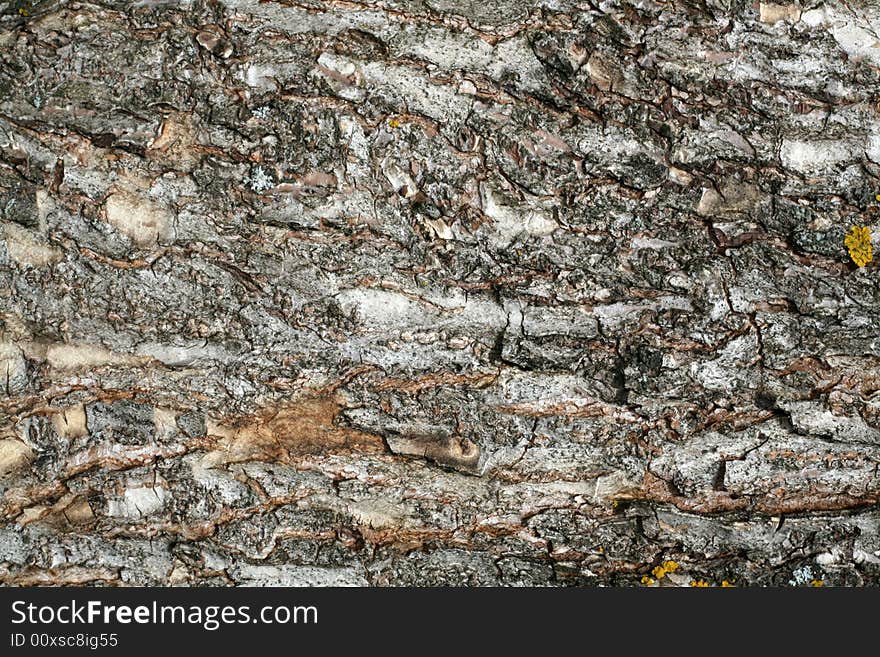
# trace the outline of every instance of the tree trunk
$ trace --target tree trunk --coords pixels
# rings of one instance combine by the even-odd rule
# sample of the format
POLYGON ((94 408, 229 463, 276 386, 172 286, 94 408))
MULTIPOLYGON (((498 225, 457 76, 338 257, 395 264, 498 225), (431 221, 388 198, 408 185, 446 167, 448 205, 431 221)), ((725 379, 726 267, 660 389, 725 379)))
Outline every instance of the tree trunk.
POLYGON ((732 0, 635 1, 305 0, 75 1, 0 2, 0 524, 0 583, 12 584, 617 585, 877 585, 880 581, 880 279, 875 262, 856 267, 843 241, 852 226, 876 227, 880 178, 880 7, 870 0, 773 4, 732 0))

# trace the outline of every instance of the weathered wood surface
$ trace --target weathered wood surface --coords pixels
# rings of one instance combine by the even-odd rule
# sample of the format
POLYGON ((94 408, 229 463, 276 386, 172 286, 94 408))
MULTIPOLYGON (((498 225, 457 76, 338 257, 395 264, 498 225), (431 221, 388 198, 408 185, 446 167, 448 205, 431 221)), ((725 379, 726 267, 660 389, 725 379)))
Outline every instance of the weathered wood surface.
POLYGON ((877 584, 880 579, 880 289, 876 264, 855 268, 842 243, 851 225, 876 226, 880 178, 880 7, 870 0, 774 5, 736 0, 591 2, 234 0, 0 3, 0 432, 0 582, 7 584, 372 584, 638 585, 660 563, 680 564, 661 584, 877 584))

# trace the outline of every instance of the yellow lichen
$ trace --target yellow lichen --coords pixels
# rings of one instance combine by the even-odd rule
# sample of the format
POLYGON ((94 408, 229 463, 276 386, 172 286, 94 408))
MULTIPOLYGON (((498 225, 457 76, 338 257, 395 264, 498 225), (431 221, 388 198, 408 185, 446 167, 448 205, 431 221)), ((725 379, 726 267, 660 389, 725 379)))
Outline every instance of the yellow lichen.
POLYGON ((722 588, 735 587, 735 585, 732 581, 724 580, 720 583, 722 588))
POLYGON ((813 579, 810 584, 811 587, 823 587, 824 585, 824 581, 820 579, 813 579))
POLYGON ((657 566, 652 570, 652 574, 659 580, 666 576, 668 573, 675 572, 678 568, 678 563, 671 560, 667 560, 661 565, 657 566))
POLYGON ((850 257, 857 266, 862 267, 869 263, 873 260, 873 254, 870 228, 863 226, 853 226, 845 238, 844 243, 848 250, 850 257))
POLYGON ((651 586, 655 584, 655 580, 651 577, 646 575, 641 578, 641 582, 642 584, 647 586, 651 586))
POLYGON ((701 579, 699 580, 693 580, 690 582, 690 586, 700 588, 709 587, 709 583, 706 581, 701 579))
POLYGON ((394 129, 399 128, 401 124, 400 120, 396 119, 391 119, 389 122, 389 126, 394 129))

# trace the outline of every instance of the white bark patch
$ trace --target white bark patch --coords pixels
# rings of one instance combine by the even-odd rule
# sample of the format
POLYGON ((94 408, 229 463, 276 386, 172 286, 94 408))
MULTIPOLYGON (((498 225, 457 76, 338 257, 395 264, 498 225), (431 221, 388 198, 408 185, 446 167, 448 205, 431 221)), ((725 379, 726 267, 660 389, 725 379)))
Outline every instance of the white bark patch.
POLYGON ((528 39, 524 36, 517 36, 501 42, 496 46, 492 63, 489 67, 489 71, 494 77, 499 78, 508 73, 515 73, 519 78, 523 87, 532 91, 538 91, 546 84, 547 76, 542 64, 536 57, 528 39))
POLYGON ((654 238, 634 237, 631 242, 631 248, 634 250, 644 249, 655 250, 661 250, 677 246, 677 242, 654 238))
POLYGON ((366 586, 370 583, 365 579, 359 568, 353 567, 326 568, 314 566, 270 566, 242 565, 232 570, 231 574, 239 585, 246 586, 353 586, 366 586))
POLYGON ((598 332, 598 322, 588 307, 534 307, 526 308, 524 312, 517 312, 516 307, 511 308, 511 318, 510 325, 515 330, 519 322, 524 333, 531 337, 542 337, 560 335, 586 337, 594 337, 598 332))
POLYGON ((218 345, 198 343, 193 341, 188 344, 167 344, 150 342, 139 345, 136 349, 136 354, 145 358, 154 359, 170 367, 180 367, 192 365, 202 362, 221 359, 229 356, 228 352, 218 345))
POLYGON ((634 493, 638 490, 639 486, 638 482, 631 481, 623 471, 615 471, 609 474, 601 476, 596 480, 594 498, 597 501, 625 497, 630 493, 634 493))
POLYGON ((336 55, 332 53, 324 52, 318 58, 318 64, 331 72, 335 73, 339 76, 346 78, 355 74, 356 70, 355 64, 347 58, 336 55))
POLYGON ((653 305, 649 303, 639 304, 630 304, 622 302, 596 306, 593 309, 593 314, 605 328, 612 329, 616 329, 626 322, 643 311, 652 309, 653 305))
POLYGON ((483 40, 471 38, 466 34, 435 28, 422 31, 402 32, 394 44, 397 51, 401 54, 426 60, 446 69, 460 69, 485 70, 493 61, 493 47, 483 40))
POLYGON ((0 389, 7 389, 12 393, 17 393, 23 391, 27 383, 26 361, 25 361, 22 350, 14 344, 7 342, 0 342, 0 389))
POLYGON ((772 24, 782 21, 796 22, 800 19, 801 11, 797 5, 791 4, 762 3, 759 8, 759 17, 761 22, 772 24))
POLYGON ((693 176, 684 170, 673 167, 669 167, 668 176, 671 181, 677 184, 684 185, 689 185, 693 180, 693 176))
POLYGON ((134 244, 140 247, 148 247, 168 238, 172 219, 170 211, 156 203, 142 196, 129 192, 120 191, 114 193, 107 198, 105 209, 108 222, 121 233, 130 238, 134 244))
POLYGON ((494 240, 497 246, 507 246, 522 234, 539 237, 551 235, 558 227, 557 222, 549 217, 543 212, 535 208, 520 209, 503 204, 499 194, 487 186, 483 186, 481 190, 483 212, 494 221, 494 240))
POLYGON ((162 437, 170 435, 174 435, 177 431, 176 419, 178 414, 172 409, 160 408, 158 407, 154 409, 154 426, 156 437, 162 437))
POLYGON ((424 75, 413 71, 406 67, 373 62, 362 65, 361 70, 365 84, 381 88, 398 102, 416 112, 453 127, 460 125, 467 116, 473 101, 469 96, 459 94, 456 87, 439 83, 426 84, 424 75))
POLYGON ((747 371, 747 367, 756 355, 757 342, 754 335, 748 334, 733 340, 720 351, 718 357, 713 360, 703 363, 693 363, 690 368, 692 376, 708 390, 730 390, 742 385, 742 374, 747 371))
POLYGON ((880 49, 877 37, 877 26, 880 22, 880 7, 875 3, 866 3, 858 9, 858 15, 854 15, 844 3, 829 3, 825 6, 802 13, 801 20, 811 27, 823 27, 828 30, 847 55, 857 60, 867 60, 876 65, 880 65, 880 49))
POLYGON ((850 416, 836 415, 826 408, 821 403, 808 401, 786 402, 784 407, 790 414, 793 425, 799 430, 811 435, 829 436, 841 441, 872 444, 880 444, 880 432, 870 426, 856 413, 850 416))
POLYGON ((141 364, 145 359, 115 353, 99 345, 68 343, 57 343, 47 347, 46 358, 51 368, 61 370, 71 370, 86 369, 110 365, 134 365, 141 364))
POLYGON ((850 143, 833 140, 822 140, 808 141, 785 139, 781 148, 781 157, 783 165, 787 168, 806 173, 831 175, 839 164, 849 161, 857 157, 856 150, 850 143))
POLYGON ((164 508, 168 491, 164 487, 156 485, 127 488, 120 499, 110 500, 108 504, 108 515, 135 519, 148 516, 159 511, 164 508))
POLYGON ((423 312, 418 303, 401 294, 385 290, 379 290, 359 288, 341 291, 337 296, 338 301, 345 312, 349 313, 354 311, 365 324, 377 327, 406 325, 414 323, 423 312))
POLYGON ((347 509, 353 520, 360 525, 374 529, 393 528, 398 528, 406 525, 406 518, 402 508, 380 499, 371 498, 358 501, 350 505, 347 509))
POLYGON ((382 162, 382 170, 387 180, 388 180, 395 192, 401 193, 407 198, 411 198, 416 195, 418 188, 411 176, 392 161, 388 160, 382 162))
POLYGON ((63 255, 61 250, 48 245, 42 237, 33 232, 15 224, 7 224, 3 227, 8 256, 14 261, 20 264, 36 267, 43 267, 62 260, 63 255))

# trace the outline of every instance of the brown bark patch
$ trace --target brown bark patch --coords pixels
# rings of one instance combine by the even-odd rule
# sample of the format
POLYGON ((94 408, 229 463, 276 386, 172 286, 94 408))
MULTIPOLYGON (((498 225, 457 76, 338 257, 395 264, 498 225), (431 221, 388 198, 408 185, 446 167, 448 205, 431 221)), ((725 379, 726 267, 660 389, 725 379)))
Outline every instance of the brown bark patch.
POLYGON ((438 437, 434 436, 393 436, 387 438, 390 449, 396 454, 419 457, 424 458, 437 464, 450 467, 467 472, 476 472, 479 463, 481 452, 480 447, 468 438, 461 436, 438 437))
POLYGON ((860 495, 825 490, 818 486, 806 490, 788 491, 780 488, 773 491, 757 493, 753 495, 734 495, 724 491, 710 491, 691 497, 687 497, 676 493, 666 481, 648 472, 643 479, 641 490, 631 494, 619 495, 616 499, 624 500, 639 499, 655 503, 668 503, 683 511, 701 514, 712 514, 744 510, 748 510, 767 515, 828 512, 833 511, 853 510, 877 504, 880 497, 877 493, 870 491, 860 495))
POLYGON ((35 506, 26 508, 18 519, 19 524, 23 526, 36 522, 61 532, 71 531, 93 523, 95 516, 90 504, 84 496, 71 493, 66 493, 53 506, 35 506))
POLYGON ((287 461, 296 456, 329 452, 351 452, 380 453, 385 451, 384 443, 379 436, 338 425, 336 421, 341 409, 338 397, 307 398, 265 407, 255 414, 242 419, 230 426, 219 424, 209 424, 208 435, 218 438, 217 448, 205 456, 207 467, 251 460, 287 461))
POLYGON ((0 478, 17 472, 28 466, 34 460, 34 454, 30 447, 21 441, 16 439, 2 439, 0 442, 0 478))

